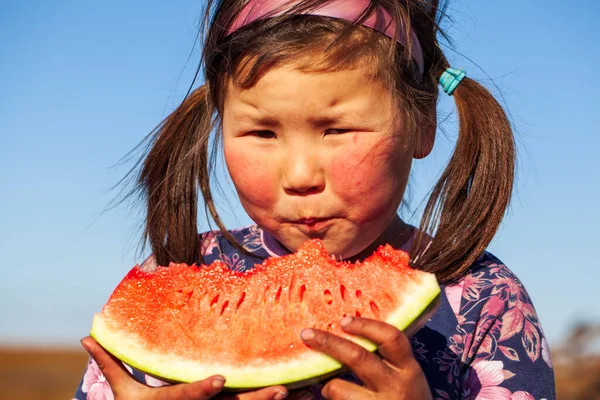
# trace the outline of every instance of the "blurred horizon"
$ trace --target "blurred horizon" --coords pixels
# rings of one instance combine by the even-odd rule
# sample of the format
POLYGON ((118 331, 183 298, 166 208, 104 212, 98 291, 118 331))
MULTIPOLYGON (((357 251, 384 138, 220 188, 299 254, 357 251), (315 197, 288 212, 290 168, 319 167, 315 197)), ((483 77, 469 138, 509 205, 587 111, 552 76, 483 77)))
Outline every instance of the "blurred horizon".
MULTIPOLYGON (((171 2, 147 1, 65 2, 55 4, 34 0, 27 2, 5 2, 0 7, 0 143, 1 150, 0 251, 6 257, 0 282, 0 298, 4 305, 0 310, 0 347, 45 346, 79 347, 79 339, 88 333, 94 312, 98 312, 122 277, 148 253, 136 255, 141 214, 129 211, 127 204, 109 208, 116 192, 111 189, 134 164, 118 164, 182 99, 192 81, 199 56, 195 33, 203 1, 176 0, 171 2)), ((585 321, 600 322, 600 309, 593 306, 600 268, 594 253, 600 216, 597 207, 600 190, 596 150, 600 147, 600 124, 595 117, 599 84, 595 67, 600 63, 600 51, 594 39, 600 36, 600 3, 584 0, 576 7, 567 7, 557 0, 525 3, 512 0, 500 3, 459 0, 446 11, 454 18, 446 27, 458 50, 444 49, 453 66, 466 68, 468 73, 496 93, 507 108, 516 131, 519 150, 519 166, 512 206, 489 249, 515 272, 530 293, 551 347, 567 337, 567 327, 585 321)), ((441 130, 432 156, 415 162, 410 184, 411 207, 403 213, 412 224, 417 224, 423 200, 447 161, 455 140, 456 120, 452 98, 441 96, 439 110, 441 130)), ((226 225, 232 228, 250 223, 234 195, 223 170, 216 175, 224 184, 224 195, 217 198, 226 225)))

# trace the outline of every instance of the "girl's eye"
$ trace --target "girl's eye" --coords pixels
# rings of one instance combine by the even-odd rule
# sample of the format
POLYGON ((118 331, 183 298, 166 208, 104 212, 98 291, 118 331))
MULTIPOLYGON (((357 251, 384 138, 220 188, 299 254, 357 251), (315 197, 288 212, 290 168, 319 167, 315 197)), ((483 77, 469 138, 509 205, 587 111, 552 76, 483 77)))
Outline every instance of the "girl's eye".
POLYGON ((325 134, 334 135, 338 135, 346 133, 351 131, 351 129, 327 129, 325 133, 325 134))
POLYGON ((252 131, 248 133, 248 135, 257 137, 263 139, 272 139, 277 138, 276 134, 274 132, 266 130, 260 130, 258 131, 252 131))

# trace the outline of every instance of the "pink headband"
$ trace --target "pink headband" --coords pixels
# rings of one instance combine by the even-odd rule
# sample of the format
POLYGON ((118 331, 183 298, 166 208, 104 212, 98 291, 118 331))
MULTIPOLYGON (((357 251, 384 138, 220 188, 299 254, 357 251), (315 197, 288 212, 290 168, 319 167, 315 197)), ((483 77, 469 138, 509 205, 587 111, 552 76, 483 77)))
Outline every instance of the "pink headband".
MULTIPOLYGON (((266 18, 278 16, 285 12, 285 5, 288 9, 293 5, 293 1, 289 0, 249 0, 232 24, 228 30, 228 35, 251 23, 262 18, 266 18)), ((301 15, 313 15, 330 17, 355 22, 360 17, 370 4, 370 0, 332 0, 327 3, 313 10, 301 13, 301 15)), ((396 38, 399 43, 406 47, 407 39, 404 31, 401 26, 395 33, 393 21, 391 15, 384 8, 378 8, 375 12, 366 19, 362 24, 382 33, 391 38, 396 34, 396 38)), ((415 32, 411 30, 410 35, 412 56, 418 65, 421 76, 424 72, 424 61, 421 47, 415 32)))

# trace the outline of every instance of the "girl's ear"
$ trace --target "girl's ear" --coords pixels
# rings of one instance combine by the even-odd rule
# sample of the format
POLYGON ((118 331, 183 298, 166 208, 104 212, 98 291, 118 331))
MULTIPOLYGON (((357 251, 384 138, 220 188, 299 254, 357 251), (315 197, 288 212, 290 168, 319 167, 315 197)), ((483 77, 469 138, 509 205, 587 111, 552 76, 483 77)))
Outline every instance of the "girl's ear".
POLYGON ((434 144, 437 127, 437 112, 436 107, 434 104, 422 119, 416 131, 416 141, 413 154, 413 158, 418 159, 422 159, 429 155, 432 150, 434 144))

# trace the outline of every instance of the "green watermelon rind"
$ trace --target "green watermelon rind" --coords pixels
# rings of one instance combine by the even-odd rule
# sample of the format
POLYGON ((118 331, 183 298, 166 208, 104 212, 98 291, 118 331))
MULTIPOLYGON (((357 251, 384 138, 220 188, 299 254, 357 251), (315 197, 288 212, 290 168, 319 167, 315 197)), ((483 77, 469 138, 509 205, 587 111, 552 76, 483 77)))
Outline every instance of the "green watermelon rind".
MULTIPOLYGON (((244 390, 276 385, 285 385, 291 389, 308 385, 334 374, 343 367, 338 361, 324 354, 308 349, 303 357, 281 363, 275 363, 268 365, 235 368, 215 362, 206 366, 192 360, 182 360, 178 357, 148 351, 142 344, 142 340, 129 332, 123 333, 115 326, 111 326, 110 319, 103 314, 95 314, 90 335, 110 353, 128 365, 163 380, 177 382, 191 382, 201 380, 218 373, 226 377, 225 389, 244 390)), ((384 321, 410 335, 423 326, 435 311, 439 303, 440 289, 434 274, 422 274, 420 282, 416 283, 406 292, 402 306, 384 321)), ((365 339, 356 337, 352 340, 372 352, 376 350, 376 345, 365 339)))

